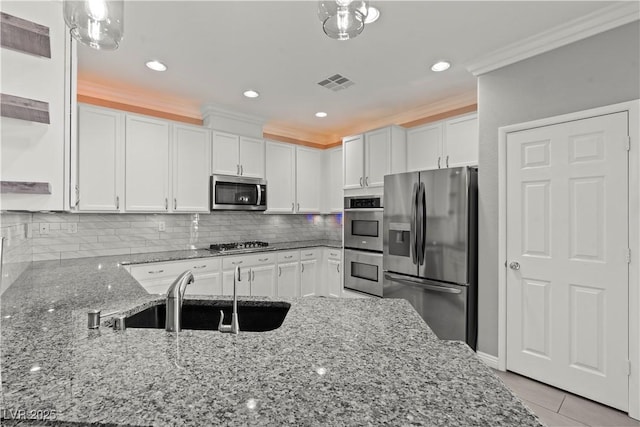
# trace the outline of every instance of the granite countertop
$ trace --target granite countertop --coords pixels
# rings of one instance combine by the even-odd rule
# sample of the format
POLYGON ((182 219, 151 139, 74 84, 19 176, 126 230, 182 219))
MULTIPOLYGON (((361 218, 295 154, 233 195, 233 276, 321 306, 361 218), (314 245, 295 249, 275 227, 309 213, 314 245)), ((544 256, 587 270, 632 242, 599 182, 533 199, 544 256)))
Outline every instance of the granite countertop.
POLYGON ((190 250, 182 250, 125 255, 129 258, 123 258, 121 262, 124 265, 172 261, 188 259, 240 255, 262 252, 299 249, 315 247, 321 247, 342 248, 342 242, 334 240, 309 240, 303 241, 272 243, 268 247, 252 248, 222 252, 211 251, 207 248, 194 249, 190 250))
MULTIPOLYGON (((99 330, 87 330, 87 309, 119 310, 131 313, 158 301, 158 295, 149 295, 124 269, 119 257, 84 258, 60 263, 35 262, 1 297, 1 355, 2 395, 0 416, 11 419, 21 412, 41 419, 34 422, 42 426, 43 411, 55 411, 55 423, 107 423, 133 425, 360 425, 372 424, 451 426, 465 425, 518 426, 541 426, 538 420, 475 355, 464 343, 440 341, 405 300, 380 299, 276 298, 292 305, 280 329, 259 333, 222 334, 216 331, 185 331, 178 333, 130 328, 116 332, 104 324, 99 330)), ((267 302, 269 298, 241 298, 267 302)))

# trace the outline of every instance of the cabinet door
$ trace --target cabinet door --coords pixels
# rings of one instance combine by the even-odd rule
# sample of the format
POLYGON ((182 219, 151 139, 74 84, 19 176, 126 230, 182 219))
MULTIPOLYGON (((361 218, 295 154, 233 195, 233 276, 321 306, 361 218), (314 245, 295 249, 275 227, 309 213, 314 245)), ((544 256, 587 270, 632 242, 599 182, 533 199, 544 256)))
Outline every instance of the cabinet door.
POLYGON ((251 267, 251 288, 250 292, 251 296, 266 296, 271 297, 275 295, 275 265, 271 264, 272 265, 267 265, 251 267))
POLYGON ((334 149, 328 150, 328 168, 329 176, 327 181, 328 187, 328 210, 331 212, 341 212, 344 204, 343 199, 343 174, 342 155, 343 149, 340 147, 334 149))
POLYGON ((244 137, 240 137, 240 172, 242 176, 251 177, 264 178, 265 174, 265 167, 264 140, 260 139, 244 137))
POLYGON ((342 291, 342 276, 341 261, 332 259, 327 259, 327 274, 328 292, 328 296, 333 297, 341 297, 342 291))
POLYGON ((126 120, 125 181, 125 188, 126 210, 132 212, 168 212, 169 164, 169 126, 168 122, 156 119, 127 115, 126 120))
POLYGON ((362 188, 364 184, 364 136, 362 135, 347 138, 343 141, 344 159, 344 164, 343 168, 344 176, 344 189, 362 188))
POLYGON ((365 172, 364 183, 365 187, 382 187, 384 184, 384 175, 389 174, 391 170, 391 160, 390 149, 391 139, 390 128, 385 128, 365 133, 365 172))
POLYGON ((172 208, 174 212, 208 212, 210 164, 210 134, 207 129, 182 125, 173 125, 173 199, 172 208))
POLYGON ((319 183, 321 179, 322 151, 304 147, 296 147, 296 211, 299 213, 320 213, 321 190, 319 183))
MULTIPOLYGON (((250 269, 244 267, 241 271, 241 280, 237 282, 236 291, 238 296, 251 296, 250 288, 251 289, 250 283, 249 276, 250 269)), ((233 286, 234 274, 235 270, 225 270, 223 272, 222 295, 233 295, 233 286)))
POLYGON ((267 212, 290 213, 294 212, 295 208, 295 146, 291 144, 284 144, 266 141, 266 179, 268 184, 267 203, 267 212))
POLYGON ((120 211, 120 202, 124 203, 123 194, 124 122, 124 114, 116 111, 82 105, 78 107, 78 204, 79 211, 120 211))
POLYGON ((299 275, 299 262, 292 262, 290 263, 286 263, 278 264, 277 291, 277 296, 286 297, 296 297, 300 296, 299 275))
POLYGON ((479 143, 477 115, 473 115, 457 118, 446 122, 444 152, 444 163, 443 167, 451 167, 471 165, 477 165, 478 161, 478 147, 479 143))
POLYGON ((443 123, 429 125, 415 128, 407 130, 407 170, 410 171, 437 169, 442 160, 443 123))
POLYGON ((185 294, 192 295, 223 295, 222 289, 221 274, 218 272, 202 275, 198 275, 194 277, 194 282, 186 287, 185 294))
POLYGON ((315 296, 319 295, 318 290, 318 259, 313 259, 311 260, 305 260, 300 262, 301 267, 301 271, 300 288, 301 296, 305 297, 310 296, 315 296))
POLYGON ((235 175, 239 175, 240 170, 239 149, 239 137, 236 135, 223 133, 214 131, 212 137, 211 172, 212 174, 235 175))

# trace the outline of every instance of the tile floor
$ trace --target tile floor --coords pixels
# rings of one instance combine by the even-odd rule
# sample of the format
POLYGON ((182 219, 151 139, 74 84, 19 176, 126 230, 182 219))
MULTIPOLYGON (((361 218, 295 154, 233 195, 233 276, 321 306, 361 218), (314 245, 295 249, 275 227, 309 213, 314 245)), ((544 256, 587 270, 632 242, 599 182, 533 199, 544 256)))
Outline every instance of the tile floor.
POLYGON ((550 427, 565 426, 617 427, 640 426, 640 422, 628 417, 625 413, 564 391, 510 372, 494 371, 513 392, 545 423, 550 427))

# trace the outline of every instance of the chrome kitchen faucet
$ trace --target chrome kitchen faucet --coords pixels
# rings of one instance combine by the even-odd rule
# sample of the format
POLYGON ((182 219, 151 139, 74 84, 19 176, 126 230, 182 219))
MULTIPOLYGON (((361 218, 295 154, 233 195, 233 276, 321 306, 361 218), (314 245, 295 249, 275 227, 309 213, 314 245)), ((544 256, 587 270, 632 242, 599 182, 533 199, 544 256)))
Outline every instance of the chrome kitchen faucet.
POLYGON ((238 334, 239 330, 238 316, 237 309, 237 282, 241 281, 240 270, 239 266, 236 266, 235 269, 233 285, 233 310, 232 314, 231 323, 228 325, 223 324, 224 318, 224 312, 220 309, 220 318, 218 328, 219 331, 223 333, 229 333, 238 334))
POLYGON ((166 301, 166 315, 165 330, 171 332, 179 332, 181 329, 181 312, 186 286, 194 282, 194 278, 191 271, 185 271, 174 281, 168 290, 166 301))

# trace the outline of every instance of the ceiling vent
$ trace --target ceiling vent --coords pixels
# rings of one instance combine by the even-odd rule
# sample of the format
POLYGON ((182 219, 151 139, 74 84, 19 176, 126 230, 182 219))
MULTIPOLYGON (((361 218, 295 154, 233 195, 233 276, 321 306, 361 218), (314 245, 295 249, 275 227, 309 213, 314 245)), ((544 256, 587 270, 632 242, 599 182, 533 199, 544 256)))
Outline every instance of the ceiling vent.
POLYGON ((339 74, 334 75, 329 77, 317 83, 320 84, 319 85, 336 92, 347 88, 355 84, 354 82, 343 76, 339 74))

